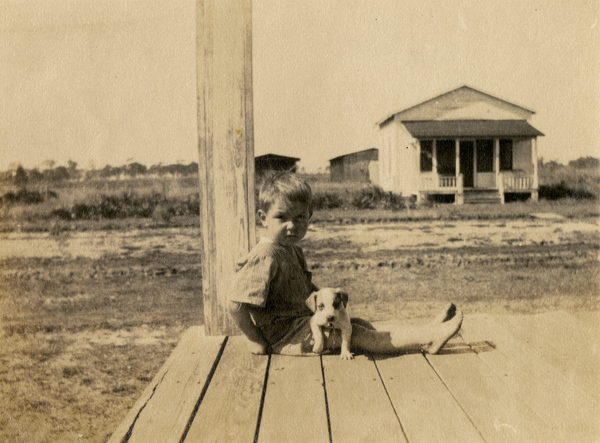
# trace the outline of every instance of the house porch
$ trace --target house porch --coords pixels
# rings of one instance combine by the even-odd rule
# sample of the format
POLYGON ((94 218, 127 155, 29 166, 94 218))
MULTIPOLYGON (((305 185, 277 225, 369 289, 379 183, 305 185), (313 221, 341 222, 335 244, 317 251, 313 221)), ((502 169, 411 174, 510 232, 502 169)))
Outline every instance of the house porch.
POLYGON ((478 196, 470 202, 480 202, 483 196, 492 197, 483 201, 504 203, 507 195, 514 194, 528 195, 532 200, 537 201, 538 195, 537 144, 535 138, 512 139, 504 138, 472 139, 461 138, 459 139, 441 139, 419 140, 416 146, 419 150, 420 166, 417 199, 421 201, 431 196, 453 195, 455 204, 462 204, 466 202, 465 195, 478 196))

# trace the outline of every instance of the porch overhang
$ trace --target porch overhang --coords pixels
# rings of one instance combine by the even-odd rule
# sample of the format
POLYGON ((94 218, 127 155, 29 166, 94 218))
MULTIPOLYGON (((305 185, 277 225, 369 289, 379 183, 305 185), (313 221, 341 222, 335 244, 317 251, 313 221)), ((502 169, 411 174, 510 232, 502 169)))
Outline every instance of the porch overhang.
POLYGON ((402 123, 411 135, 416 138, 435 138, 448 137, 452 138, 465 137, 534 137, 545 135, 524 120, 440 120, 438 121, 403 121, 402 123))

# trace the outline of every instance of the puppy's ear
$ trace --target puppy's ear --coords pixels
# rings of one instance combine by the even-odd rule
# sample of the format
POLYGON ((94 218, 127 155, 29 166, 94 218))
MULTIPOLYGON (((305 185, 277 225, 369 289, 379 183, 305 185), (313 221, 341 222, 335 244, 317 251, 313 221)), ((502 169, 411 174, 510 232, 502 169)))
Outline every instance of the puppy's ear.
POLYGON ((344 291, 340 289, 337 289, 336 292, 336 296, 340 298, 344 306, 344 308, 346 308, 348 303, 349 298, 348 294, 344 291))
POLYGON ((316 308, 317 292, 313 292, 305 301, 305 302, 307 306, 313 313, 316 312, 316 308))

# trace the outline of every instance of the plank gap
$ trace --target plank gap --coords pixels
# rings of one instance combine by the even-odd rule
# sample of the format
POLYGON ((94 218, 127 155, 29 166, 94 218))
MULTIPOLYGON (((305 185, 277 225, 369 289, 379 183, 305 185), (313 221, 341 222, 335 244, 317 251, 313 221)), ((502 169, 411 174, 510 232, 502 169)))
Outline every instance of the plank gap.
POLYGON ((269 372, 271 361, 271 355, 269 354, 267 362, 267 366, 265 371, 265 375, 263 383, 263 387, 261 395, 256 428, 254 439, 254 443, 258 442, 259 435, 262 416, 267 389, 267 385, 269 376, 269 372))
POLYGON ((122 441, 122 443, 128 443, 129 440, 133 432, 134 426, 135 428, 136 423, 145 407, 149 404, 157 389, 169 371, 167 370, 153 388, 152 393, 144 404, 139 410, 137 414, 127 432, 122 441))
POLYGON ((409 440, 404 428, 402 421, 397 411, 388 389, 385 382, 384 378, 381 373, 376 360, 371 354, 368 354, 369 359, 373 360, 374 365, 387 397, 389 401, 393 411, 399 423, 400 429, 407 443, 409 440))
POLYGON ((222 343, 218 353, 212 366, 210 370, 199 397, 195 405, 185 429, 180 440, 180 443, 183 443, 186 438, 190 428, 194 420, 205 395, 222 356, 229 339, 227 335, 222 343))
MULTIPOLYGON (((427 363, 431 368, 445 388, 465 415, 468 420, 473 426, 476 432, 479 434, 483 441, 486 441, 483 434, 475 423, 471 418, 470 415, 449 387, 424 353, 423 352, 423 357, 427 363)), ((472 352, 480 358, 478 354, 474 351, 470 344, 463 340, 463 341, 469 348, 472 352)), ((462 339, 459 331, 458 336, 462 339)))
POLYGON ((331 420, 328 401, 327 392, 326 380, 325 373, 322 356, 319 356, 320 366, 321 364, 321 369, 322 383, 325 403, 325 407, 327 422, 329 441, 331 443, 333 443, 332 434, 331 420))

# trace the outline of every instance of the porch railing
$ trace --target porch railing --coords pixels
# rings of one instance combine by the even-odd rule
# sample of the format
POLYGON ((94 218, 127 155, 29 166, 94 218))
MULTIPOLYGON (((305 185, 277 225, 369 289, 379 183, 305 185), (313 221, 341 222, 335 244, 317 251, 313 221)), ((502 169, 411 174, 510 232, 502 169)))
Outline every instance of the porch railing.
POLYGON ((460 184, 462 175, 460 177, 452 176, 443 176, 438 174, 432 173, 427 174, 421 174, 420 179, 420 191, 447 190, 458 189, 460 184))
POLYGON ((455 188, 457 185, 457 177, 453 176, 439 176, 439 187, 442 188, 455 188))
POLYGON ((506 174, 502 173, 501 176, 503 187, 505 191, 512 190, 531 190, 533 187, 533 176, 519 176, 511 174, 506 174))

